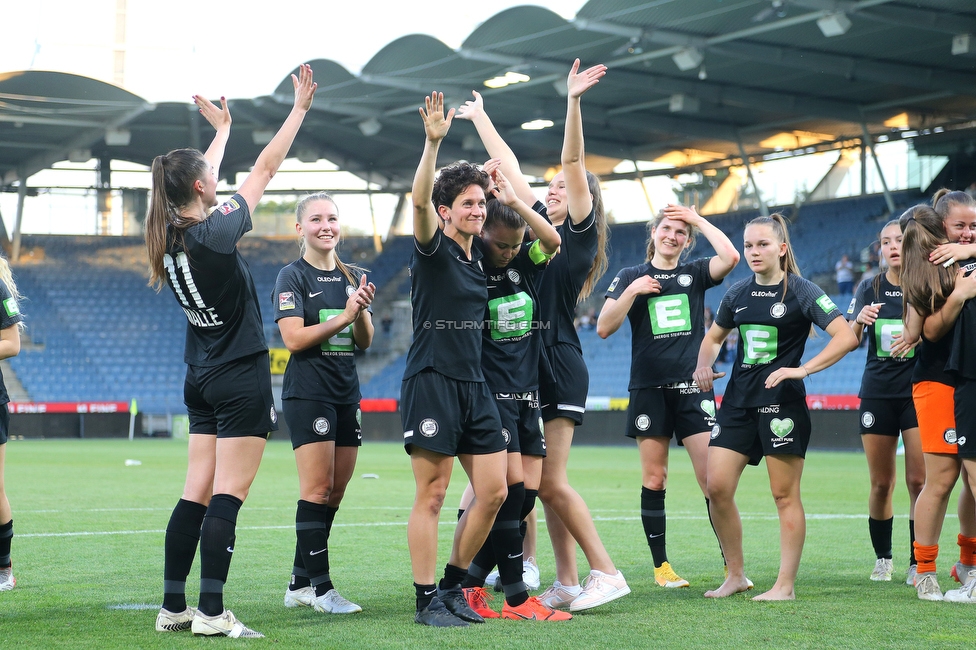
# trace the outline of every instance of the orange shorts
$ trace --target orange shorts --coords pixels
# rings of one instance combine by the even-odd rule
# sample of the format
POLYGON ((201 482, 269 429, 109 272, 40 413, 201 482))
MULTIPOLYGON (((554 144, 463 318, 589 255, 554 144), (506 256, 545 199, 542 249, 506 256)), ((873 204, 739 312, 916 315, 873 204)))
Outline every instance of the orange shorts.
POLYGON ((912 391, 920 432, 922 452, 957 455, 957 445, 948 443, 945 437, 955 438, 954 399, 954 387, 932 381, 926 381, 913 384, 912 391))

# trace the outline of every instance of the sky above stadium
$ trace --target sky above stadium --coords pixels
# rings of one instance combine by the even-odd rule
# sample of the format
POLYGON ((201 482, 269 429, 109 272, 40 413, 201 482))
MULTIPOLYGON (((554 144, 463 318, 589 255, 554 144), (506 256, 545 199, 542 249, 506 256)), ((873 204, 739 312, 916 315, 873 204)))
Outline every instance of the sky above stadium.
POLYGON ((0 72, 32 69, 68 72, 113 82, 115 51, 125 51, 122 87, 153 102, 188 100, 193 93, 242 98, 269 94, 298 63, 315 59, 333 59, 355 74, 383 47, 400 36, 416 33, 430 34, 455 48, 484 20, 509 7, 527 4, 543 5, 566 18, 574 17, 584 0, 540 1, 498 0, 488 3, 417 4, 382 0, 378 2, 338 2, 334 0, 283 0, 262 4, 226 2, 123 0, 34 0, 3 2, 4 35, 0 47, 0 72), (117 31, 117 11, 120 6, 125 10, 124 39, 117 31))

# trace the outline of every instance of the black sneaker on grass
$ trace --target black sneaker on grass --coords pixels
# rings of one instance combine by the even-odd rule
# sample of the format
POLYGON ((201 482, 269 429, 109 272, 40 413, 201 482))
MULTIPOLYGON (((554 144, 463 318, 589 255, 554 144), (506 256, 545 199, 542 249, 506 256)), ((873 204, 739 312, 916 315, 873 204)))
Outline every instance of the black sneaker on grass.
POLYGON ((447 590, 437 589, 437 596, 447 609, 451 613, 458 618, 469 623, 484 623, 484 618, 472 609, 469 605, 460 585, 447 590))
POLYGON ((435 596, 426 608, 417 612, 415 616, 415 622, 422 625, 426 625, 436 627, 465 627, 470 624, 452 614, 439 599, 435 596))

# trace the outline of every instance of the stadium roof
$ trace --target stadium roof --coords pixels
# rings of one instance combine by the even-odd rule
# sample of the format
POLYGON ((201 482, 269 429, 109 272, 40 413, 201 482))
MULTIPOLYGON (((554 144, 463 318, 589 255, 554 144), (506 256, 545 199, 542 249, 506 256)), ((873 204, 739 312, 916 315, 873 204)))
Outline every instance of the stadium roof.
MULTIPOLYGON (((527 168, 539 175, 559 161, 565 101, 559 92, 574 56, 586 66, 603 61, 611 71, 583 100, 587 155, 604 157, 603 172, 622 159, 666 161, 679 167, 747 155, 758 156, 862 137, 864 131, 945 138, 976 121, 976 8, 970 0, 589 0, 571 21, 538 6, 519 6, 491 16, 455 50, 429 36, 411 35, 395 40, 376 53, 357 76, 329 59, 311 61, 320 89, 291 154, 309 162, 322 157, 392 192, 409 188, 424 138, 417 110, 425 93, 442 89, 451 105, 459 105, 477 88, 485 96, 487 111, 527 168), (511 73, 529 78, 491 90, 484 82, 511 73), (531 131, 520 127, 534 120, 552 120, 554 127, 531 131)), ((0 185, 8 184, 59 161, 90 155, 148 164, 156 154, 182 146, 206 146, 211 131, 190 104, 150 103, 109 84, 62 73, 17 72, 0 75, 0 185)), ((291 82, 287 76, 270 96, 230 101, 235 125, 222 170, 228 176, 247 169, 291 107, 291 82)), ((458 121, 441 149, 441 161, 486 156, 470 124, 458 121)))

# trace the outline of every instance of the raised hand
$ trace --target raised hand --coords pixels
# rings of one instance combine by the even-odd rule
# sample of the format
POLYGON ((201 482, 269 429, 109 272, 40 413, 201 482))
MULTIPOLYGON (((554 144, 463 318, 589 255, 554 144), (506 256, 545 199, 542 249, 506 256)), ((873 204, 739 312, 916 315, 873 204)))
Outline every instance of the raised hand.
POLYGON ((580 64, 580 59, 575 59, 567 80, 568 97, 573 98, 579 98, 588 90, 599 82, 599 79, 603 77, 607 72, 607 68, 604 64, 599 64, 587 69, 582 72, 578 72, 580 64))
POLYGON ((313 80, 313 73, 310 65, 306 64, 301 64, 299 68, 299 76, 291 74, 295 93, 294 108, 307 112, 310 108, 314 94, 317 88, 317 84, 313 80))
POLYGON ((461 106, 457 110, 456 116, 460 119, 473 121, 479 115, 484 113, 484 107, 482 95, 476 91, 472 91, 475 100, 468 100, 461 106))
POLYGON ((519 199, 509 180, 505 177, 500 168, 496 167, 491 173, 492 178, 496 186, 491 191, 494 196, 503 204, 510 207, 517 203, 519 199))
POLYGON ((698 215, 694 207, 690 207, 674 204, 669 204, 663 209, 663 213, 666 218, 682 221, 694 226, 696 222, 700 221, 702 217, 698 215))
POLYGON ((231 115, 225 97, 220 97, 221 108, 219 108, 209 100, 199 95, 193 95, 193 101, 198 106, 200 114, 218 131, 222 128, 229 128, 232 121, 231 115))
POLYGON ((455 112, 452 107, 445 117, 444 110, 444 97, 442 92, 433 91, 431 95, 425 98, 425 107, 419 109, 424 125, 427 139, 432 142, 438 142, 446 136, 450 128, 455 112))
POLYGON ((362 274, 359 285, 356 291, 350 295, 347 301, 345 309, 350 315, 354 319, 358 318, 359 314, 368 308, 374 298, 375 292, 375 285, 367 282, 366 274, 362 274))

